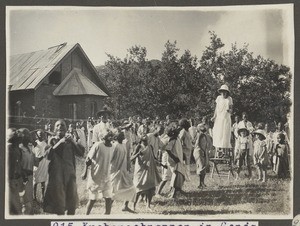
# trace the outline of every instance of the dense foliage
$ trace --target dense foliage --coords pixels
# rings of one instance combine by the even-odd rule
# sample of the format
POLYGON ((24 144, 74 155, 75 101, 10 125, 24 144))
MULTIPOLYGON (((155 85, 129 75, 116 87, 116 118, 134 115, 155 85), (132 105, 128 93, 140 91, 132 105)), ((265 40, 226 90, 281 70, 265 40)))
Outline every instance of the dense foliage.
POLYGON ((215 100, 218 94, 217 90, 224 83, 229 86, 234 103, 234 114, 240 115, 244 111, 248 112, 250 120, 263 122, 285 120, 291 104, 290 98, 291 78, 290 69, 283 65, 279 65, 274 61, 260 56, 254 57, 253 53, 249 52, 246 45, 239 49, 234 43, 228 52, 222 51, 224 45, 214 32, 210 32, 210 44, 199 59, 186 49, 180 57, 176 41, 174 42, 167 41, 161 60, 148 60, 146 47, 134 46, 129 49, 127 56, 123 59, 108 54, 109 59, 104 66, 98 68, 99 74, 104 78, 112 96, 106 102, 120 119, 134 115, 164 118, 168 113, 176 117, 193 117, 200 118, 213 115, 215 100))

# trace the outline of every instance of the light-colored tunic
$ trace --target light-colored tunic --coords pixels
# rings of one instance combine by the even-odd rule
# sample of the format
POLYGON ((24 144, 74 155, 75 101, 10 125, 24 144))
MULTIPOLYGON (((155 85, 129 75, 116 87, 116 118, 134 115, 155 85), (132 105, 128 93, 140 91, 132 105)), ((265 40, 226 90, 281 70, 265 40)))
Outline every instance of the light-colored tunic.
POLYGON ((152 133, 149 133, 147 134, 148 138, 148 145, 153 147, 154 156, 157 157, 158 153, 158 152, 162 147, 163 149, 164 144, 163 143, 159 137, 160 136, 156 136, 152 133))
POLYGON ((197 174, 201 174, 202 172, 206 172, 206 170, 209 166, 209 150, 213 149, 212 148, 212 141, 210 137, 203 133, 198 133, 197 136, 195 147, 193 154, 194 157, 197 165, 196 172, 197 174))
POLYGON ((114 150, 111 162, 111 170, 112 188, 113 198, 114 200, 125 201, 133 201, 134 195, 135 197, 136 190, 133 184, 133 179, 127 169, 127 151, 125 146, 126 145, 117 143, 114 147, 114 150))
POLYGON ((93 126, 90 121, 89 123, 88 121, 87 126, 87 146, 88 150, 92 147, 93 143, 92 141, 93 135, 93 126))
POLYGON ((233 103, 232 99, 230 96, 226 98, 225 98, 220 95, 220 96, 217 97, 216 102, 216 116, 213 129, 213 145, 218 148, 231 148, 231 115, 228 111, 233 103))
POLYGON ((105 122, 104 124, 101 120, 101 122, 95 125, 93 129, 92 142, 103 142, 103 139, 106 133, 107 133, 108 126, 105 122))
POLYGON ((83 126, 82 128, 78 129, 76 129, 77 133, 79 137, 79 141, 78 141, 86 150, 87 146, 87 141, 85 131, 83 126))
POLYGON ((44 141, 42 141, 36 140, 37 145, 33 148, 33 153, 34 153, 36 158, 38 158, 43 157, 41 161, 39 163, 37 167, 35 165, 33 172, 33 180, 34 184, 38 183, 45 182, 48 180, 48 169, 49 161, 47 158, 47 153, 45 149, 47 145, 48 144, 44 141))
POLYGON ((162 152, 162 158, 161 160, 162 164, 167 166, 167 168, 161 167, 161 172, 163 182, 164 181, 170 181, 171 179, 172 173, 169 166, 168 165, 168 160, 169 156, 165 149, 165 148, 168 143, 170 138, 169 137, 167 134, 162 134, 164 135, 160 136, 160 140, 161 140, 164 146, 159 150, 162 152))
POLYGON ((151 189, 155 189, 156 186, 161 182, 161 178, 158 172, 155 161, 153 152, 152 147, 148 145, 149 146, 143 147, 145 146, 140 145, 140 148, 142 148, 141 154, 136 158, 134 174, 134 184, 136 187, 136 191, 138 192, 142 192, 147 191, 151 189))
POLYGON ((250 156, 250 153, 253 153, 253 144, 252 139, 249 134, 249 136, 241 137, 243 136, 238 136, 237 141, 236 139, 235 154, 235 159, 239 159, 240 158, 243 151, 248 150, 250 156))
POLYGON ((182 143, 182 147, 183 153, 190 152, 192 149, 192 138, 189 132, 188 132, 184 129, 183 128, 180 132, 179 137, 180 138, 182 143))
POLYGON ((268 155, 267 151, 266 142, 263 140, 256 140, 254 143, 253 147, 254 157, 253 155, 254 160, 254 164, 260 166, 266 167, 268 164, 268 155))
MULTIPOLYGON (((89 152, 87 157, 92 161, 91 168, 89 175, 88 174, 87 188, 90 192, 99 193, 97 192, 102 192, 104 197, 105 195, 109 196, 110 192, 112 191, 108 191, 112 189, 111 184, 111 175, 110 177, 111 169, 111 161, 113 153, 114 148, 113 146, 109 147, 105 146, 103 142, 96 142, 94 144, 89 152)), ((109 198, 110 197, 105 197, 105 198, 109 198)))
POLYGON ((191 126, 188 131, 189 131, 189 133, 191 137, 192 144, 194 145, 196 141, 197 135, 197 128, 195 126, 191 126))
POLYGON ((182 129, 179 134, 179 137, 181 141, 182 146, 182 150, 186 158, 186 162, 185 160, 186 165, 188 165, 190 164, 190 160, 193 147, 192 142, 192 138, 189 132, 184 129, 182 129))
POLYGON ((138 129, 137 134, 139 137, 140 138, 145 134, 147 134, 148 128, 145 124, 141 124, 143 125, 140 125, 138 129))
POLYGON ((182 188, 185 178, 187 178, 187 170, 185 165, 183 162, 183 155, 182 146, 181 142, 179 138, 175 138, 177 139, 170 140, 165 149, 168 150, 175 156, 179 159, 179 162, 177 164, 169 155, 168 160, 168 166, 169 166, 172 173, 172 177, 171 179, 170 186, 176 188, 182 188), (179 180, 178 179, 178 178, 183 178, 179 180))

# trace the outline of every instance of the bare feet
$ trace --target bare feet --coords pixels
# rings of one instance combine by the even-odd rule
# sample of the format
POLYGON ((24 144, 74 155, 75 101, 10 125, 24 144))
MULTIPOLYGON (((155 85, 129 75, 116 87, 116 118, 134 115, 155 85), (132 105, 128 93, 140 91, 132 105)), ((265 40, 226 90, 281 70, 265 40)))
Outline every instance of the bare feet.
POLYGON ((132 210, 127 206, 125 207, 121 210, 125 212, 126 211, 132 213, 137 213, 133 210, 132 210))

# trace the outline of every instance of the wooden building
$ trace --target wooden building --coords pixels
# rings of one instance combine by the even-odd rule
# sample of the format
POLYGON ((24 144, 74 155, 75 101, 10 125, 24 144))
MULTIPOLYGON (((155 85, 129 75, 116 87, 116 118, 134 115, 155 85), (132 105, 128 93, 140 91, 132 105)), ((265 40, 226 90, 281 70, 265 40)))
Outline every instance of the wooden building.
POLYGON ((9 121, 12 126, 22 125, 23 118, 48 118, 52 119, 61 118, 72 120, 86 119, 91 116, 96 116, 98 110, 102 109, 104 105, 104 99, 110 94, 107 88, 98 74, 95 68, 79 44, 69 45, 65 43, 45 50, 11 56, 10 59, 8 83, 9 94, 8 98, 9 106, 9 121))

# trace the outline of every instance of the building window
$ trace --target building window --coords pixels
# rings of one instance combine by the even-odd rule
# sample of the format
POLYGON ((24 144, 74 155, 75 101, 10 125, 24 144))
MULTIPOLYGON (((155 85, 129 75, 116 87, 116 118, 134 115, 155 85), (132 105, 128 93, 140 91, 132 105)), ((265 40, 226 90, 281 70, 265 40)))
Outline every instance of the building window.
POLYGON ((49 84, 59 85, 61 82, 61 77, 62 77, 60 72, 56 71, 55 71, 51 73, 49 77, 49 84))
POLYGON ((75 120, 77 119, 77 116, 78 106, 76 102, 72 103, 70 103, 69 106, 69 118, 75 120))
POLYGON ((90 116, 95 117, 97 110, 97 103, 94 101, 93 100, 90 104, 91 114, 90 116))

